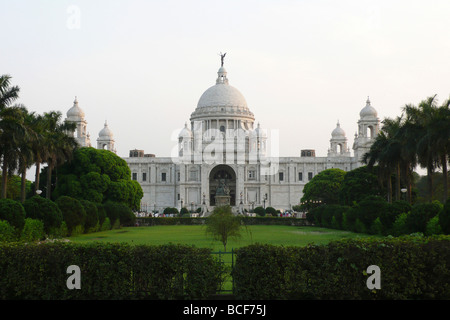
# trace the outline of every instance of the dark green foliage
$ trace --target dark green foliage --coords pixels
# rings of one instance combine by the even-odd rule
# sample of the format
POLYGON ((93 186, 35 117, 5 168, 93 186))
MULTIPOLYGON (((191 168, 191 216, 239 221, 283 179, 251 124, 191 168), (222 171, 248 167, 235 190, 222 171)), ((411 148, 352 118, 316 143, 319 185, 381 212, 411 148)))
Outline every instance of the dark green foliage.
POLYGON ((373 223, 381 214, 387 210, 388 202, 381 197, 377 196, 368 196, 359 202, 358 209, 358 217, 360 221, 365 225, 366 230, 370 230, 373 223))
POLYGON ((133 226, 135 222, 135 216, 131 209, 124 204, 116 202, 108 201, 103 206, 106 213, 106 216, 110 219, 111 225, 115 225, 118 221, 121 226, 133 226))
POLYGON ((450 271, 447 266, 450 259, 450 237, 409 237, 374 239, 360 239, 336 241, 326 245, 312 245, 305 247, 281 247, 257 244, 237 249, 236 263, 233 271, 236 299, 249 300, 297 299, 370 300, 443 299, 448 300, 450 296, 450 271), (366 283, 369 276, 366 271, 370 265, 378 265, 381 271, 381 290, 368 290, 366 283))
POLYGON ((58 242, 37 245, 33 244, 25 245, 16 243, 10 244, 0 244, 0 299, 41 300, 95 300, 154 299, 168 300, 173 299, 205 299, 216 292, 223 282, 224 266, 213 257, 208 249, 202 249, 180 245, 148 246, 130 246, 126 244, 75 244, 58 242), (68 277, 67 268, 71 265, 78 265, 81 271, 81 290, 67 290, 66 283, 68 277))
POLYGON ((389 231, 392 228, 395 221, 400 214, 410 212, 411 208, 411 205, 406 201, 400 200, 396 200, 398 201, 393 201, 390 205, 388 202, 386 209, 380 212, 380 213, 379 217, 385 231, 389 231))
POLYGON ((0 220, 4 220, 8 222, 12 226, 20 231, 22 229, 25 223, 25 211, 22 204, 17 201, 5 198, 6 199, 0 199, 0 220))
POLYGON ((268 206, 265 210, 266 214, 269 214, 273 216, 277 216, 277 210, 274 208, 269 206, 269 208, 268 206))
POLYGON ((44 229, 47 234, 54 228, 59 228, 63 220, 63 216, 61 211, 56 203, 50 200, 40 196, 33 196, 25 201, 23 205, 26 213, 26 217, 29 218, 42 220, 44 224, 44 229))
POLYGON ((137 181, 131 180, 131 172, 125 160, 121 158, 114 153, 107 150, 100 150, 93 148, 79 148, 74 153, 72 161, 63 165, 58 172, 58 182, 54 192, 55 198, 63 195, 98 203, 103 203, 109 201, 120 202, 126 205, 132 209, 139 209, 140 204, 143 194, 142 189, 137 181))
POLYGON ((13 227, 5 220, 0 220, 0 243, 3 242, 12 242, 17 241, 17 233, 14 227, 13 227))
POLYGON ((103 204, 97 203, 94 204, 97 206, 97 210, 99 222, 100 227, 104 222, 107 216, 106 213, 105 209, 103 204))
MULTIPOLYGON (((320 201, 327 204, 339 204, 339 191, 344 180, 346 172, 340 169, 327 169, 320 172, 320 173, 313 177, 313 179, 306 184, 303 190, 303 196, 301 200, 304 203, 308 201, 320 201)), ((306 205, 306 208, 310 208, 311 206, 306 205)))
POLYGON ((366 166, 362 166, 346 173, 341 185, 341 189, 339 191, 339 195, 340 203, 347 205, 351 205, 355 202, 358 202, 371 195, 376 195, 378 196, 382 194, 382 191, 379 185, 377 174, 378 174, 378 167, 376 166, 370 168, 366 166))
MULTIPOLYGON (((173 207, 168 207, 164 209, 163 214, 167 215, 170 214, 178 215, 179 213, 178 209, 173 207)), ((180 209, 184 212, 182 213, 188 213, 189 211, 184 207, 180 209)))
POLYGON ((82 205, 86 213, 86 218, 84 226, 85 230, 86 233, 90 230, 95 228, 99 222, 98 210, 96 204, 93 202, 86 200, 79 200, 82 205))
POLYGON ((416 232, 420 232, 425 233, 427 224, 434 216, 438 215, 442 208, 442 205, 437 201, 430 203, 426 203, 418 204, 414 205, 411 209, 411 211, 408 215, 406 221, 406 226, 410 233, 416 232))
POLYGON ((439 223, 442 229, 442 232, 445 234, 450 234, 450 199, 448 199, 443 207, 443 208, 439 214, 439 223))
POLYGON ((75 227, 80 226, 84 226, 86 221, 86 213, 84 208, 80 201, 74 198, 66 196, 62 196, 57 199, 56 203, 61 211, 63 216, 63 218, 66 223, 68 230, 70 236, 75 227))
POLYGON ((41 220, 26 218, 25 220, 25 224, 21 233, 21 240, 27 242, 31 242, 45 239, 44 224, 41 220))
POLYGON ((265 216, 266 212, 266 211, 263 207, 257 206, 259 207, 254 208, 253 212, 260 216, 265 216))

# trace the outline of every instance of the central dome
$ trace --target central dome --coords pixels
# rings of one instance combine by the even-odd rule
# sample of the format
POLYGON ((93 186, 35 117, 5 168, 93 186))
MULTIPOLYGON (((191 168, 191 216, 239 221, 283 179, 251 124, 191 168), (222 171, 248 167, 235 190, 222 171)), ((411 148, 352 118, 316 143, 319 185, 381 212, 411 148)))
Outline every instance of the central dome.
POLYGON ((228 84, 227 72, 226 70, 222 65, 217 72, 218 76, 215 85, 207 89, 201 96, 198 102, 197 107, 191 116, 191 120, 198 120, 203 119, 206 117, 213 117, 218 116, 230 119, 230 118, 254 120, 254 115, 250 111, 247 105, 247 103, 242 93, 238 89, 228 84))
POLYGON ((245 99, 241 92, 237 89, 227 84, 216 84, 205 91, 200 98, 197 106, 198 108, 217 107, 238 107, 247 108, 247 104, 245 99))

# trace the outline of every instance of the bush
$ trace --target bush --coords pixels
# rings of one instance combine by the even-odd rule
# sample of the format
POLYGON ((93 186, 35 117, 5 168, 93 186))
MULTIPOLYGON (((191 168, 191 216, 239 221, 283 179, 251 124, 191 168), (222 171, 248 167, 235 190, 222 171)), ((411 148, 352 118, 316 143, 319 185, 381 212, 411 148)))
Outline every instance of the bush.
POLYGON ((398 215, 392 227, 391 231, 392 235, 397 236, 408 234, 408 230, 406 226, 406 222, 408 214, 409 213, 400 213, 402 214, 398 215))
POLYGON ((17 236, 15 228, 8 223, 8 221, 4 220, 0 220, 0 242, 12 242, 17 240, 17 236))
POLYGON ((0 199, 0 220, 4 220, 6 221, 17 230, 21 230, 25 223, 25 211, 21 203, 17 201, 5 198, 6 199, 0 199))
POLYGON ((85 222, 84 227, 85 232, 87 233, 96 231, 96 228, 99 222, 98 211, 96 204, 90 201, 84 200, 79 200, 82 205, 86 213, 86 218, 85 222))
POLYGON ((84 208, 79 200, 66 196, 60 196, 56 202, 63 215, 63 218, 66 223, 69 235, 71 235, 73 230, 78 226, 84 226, 86 219, 86 213, 84 208))
POLYGON ((236 249, 236 262, 233 272, 235 288, 235 298, 239 300, 303 299, 330 300, 341 300, 345 299, 358 300, 395 300, 450 299, 450 271, 447 266, 450 256, 450 236, 430 237, 413 237, 406 236, 397 238, 371 239, 358 239, 335 241, 325 245, 311 245, 304 247, 284 247, 258 244, 236 249), (365 272, 370 265, 380 266, 382 282, 381 290, 369 290, 366 285, 369 275, 365 272))
POLYGON ((108 202, 104 204, 104 209, 105 207, 106 214, 109 219, 111 224, 114 228, 122 226, 133 226, 135 222, 135 215, 129 207, 122 203, 108 201, 108 202))
POLYGON ((439 202, 435 201, 431 203, 423 203, 414 205, 411 210, 410 214, 408 214, 406 221, 406 227, 408 233, 413 233, 418 232, 425 233, 427 224, 434 216, 438 215, 442 208, 442 206, 439 202))
POLYGON ((269 206, 269 207, 266 208, 265 211, 266 214, 269 214, 273 216, 277 216, 277 210, 274 208, 269 206))
POLYGON ((443 208, 439 214, 439 223, 442 229, 442 232, 445 234, 450 234, 450 199, 448 199, 445 204, 443 208))
POLYGON ((94 243, 90 244, 78 244, 59 242, 23 245, 18 243, 0 244, 0 300, 112 300, 135 299, 158 299, 162 300, 179 299, 205 299, 216 292, 223 283, 224 265, 212 256, 209 249, 197 248, 181 245, 168 245, 160 246, 94 243), (67 290, 66 283, 69 276, 66 271, 69 265, 78 265, 81 271, 81 290, 67 290))
POLYGON ((44 229, 47 234, 52 230, 60 227, 63 220, 63 216, 60 209, 56 203, 46 198, 39 196, 33 196, 25 201, 23 205, 26 213, 26 218, 37 219, 43 221, 44 225, 44 229))
POLYGON ((428 221, 426 228, 425 235, 429 236, 433 235, 437 235, 442 234, 442 229, 439 223, 439 216, 437 215, 428 221))
POLYGON ((388 202, 383 198, 379 196, 368 196, 359 202, 358 209, 358 216, 359 220, 363 223, 366 230, 369 230, 376 219, 381 216, 382 213, 386 211, 388 206, 388 202))
POLYGON ((403 213, 407 213, 411 211, 411 205, 406 201, 400 200, 396 200, 389 204, 388 202, 386 209, 386 210, 382 211, 380 215, 380 220, 382 224, 383 228, 385 234, 388 234, 393 226, 394 223, 399 215, 403 213))
POLYGON ((260 216, 265 216, 266 212, 266 211, 263 207, 259 206, 255 208, 254 208, 253 212, 260 216))
POLYGON ((96 203, 99 223, 100 226, 102 226, 105 221, 105 220, 107 217, 105 209, 103 205, 103 204, 96 203))
POLYGON ((21 240, 27 242, 32 242, 45 239, 44 223, 40 220, 28 218, 25 219, 25 224, 21 234, 21 240))
MULTIPOLYGON (((179 213, 178 209, 173 207, 168 207, 164 209, 163 214, 167 215, 170 214, 178 215, 179 213)), ((180 209, 185 213, 188 213, 189 211, 184 207, 180 209), (184 208, 186 210, 183 210, 184 208)))

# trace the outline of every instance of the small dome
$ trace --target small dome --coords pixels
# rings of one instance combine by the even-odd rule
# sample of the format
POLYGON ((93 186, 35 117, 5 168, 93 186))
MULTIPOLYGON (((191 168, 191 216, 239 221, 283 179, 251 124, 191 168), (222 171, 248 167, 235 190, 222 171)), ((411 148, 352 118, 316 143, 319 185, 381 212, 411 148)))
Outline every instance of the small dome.
POLYGON ((192 131, 187 127, 187 123, 185 123, 185 127, 181 130, 179 134, 179 138, 191 138, 192 136, 192 131))
POLYGON ((104 128, 99 132, 99 138, 104 139, 111 139, 113 137, 113 133, 112 132, 109 128, 106 121, 105 122, 104 128))
POLYGON ((333 138, 341 138, 346 136, 345 131, 340 127, 340 123, 338 121, 336 127, 332 132, 331 134, 333 138))
POLYGON ((261 128, 259 123, 258 122, 257 128, 256 128, 252 131, 251 132, 251 136, 256 137, 267 137, 267 135, 266 130, 262 129, 261 128))
POLYGON ((371 105, 369 98, 368 98, 366 102, 366 106, 360 111, 360 117, 361 119, 366 118, 377 118, 377 111, 371 105))
POLYGON ((74 103, 73 107, 69 109, 67 113, 67 118, 68 116, 69 120, 83 120, 85 115, 82 109, 79 107, 77 97, 75 97, 74 103))

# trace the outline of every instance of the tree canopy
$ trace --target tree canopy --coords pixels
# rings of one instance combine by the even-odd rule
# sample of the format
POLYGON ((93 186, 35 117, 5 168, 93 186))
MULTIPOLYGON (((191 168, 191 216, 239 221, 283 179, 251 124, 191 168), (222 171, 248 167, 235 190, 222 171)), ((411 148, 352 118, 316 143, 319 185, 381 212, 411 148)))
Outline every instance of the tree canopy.
MULTIPOLYGON (((327 169, 314 176, 313 179, 306 184, 303 190, 303 196, 301 200, 302 203, 319 202, 329 204, 339 204, 339 191, 344 180, 346 173, 345 171, 337 168, 333 168, 331 169, 327 169)), ((307 207, 310 205, 306 204, 304 205, 307 207)))
POLYGON ((143 195, 142 189, 138 182, 131 179, 131 172, 125 160, 124 160, 111 151, 89 147, 83 147, 75 150, 72 161, 65 164, 58 168, 58 181, 54 193, 54 197, 57 198, 64 195, 79 199, 83 199, 98 203, 104 203, 108 201, 122 203, 133 209, 138 209, 140 205, 140 201, 143 195))

